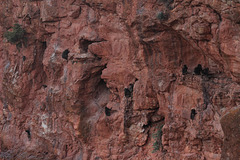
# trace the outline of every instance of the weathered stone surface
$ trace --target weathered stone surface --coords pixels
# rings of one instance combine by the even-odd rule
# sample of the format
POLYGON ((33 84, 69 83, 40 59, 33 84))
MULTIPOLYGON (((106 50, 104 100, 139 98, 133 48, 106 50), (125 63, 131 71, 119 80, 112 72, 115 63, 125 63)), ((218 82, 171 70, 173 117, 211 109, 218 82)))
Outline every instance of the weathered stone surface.
POLYGON ((238 107, 232 109, 224 115, 223 116, 221 119, 221 123, 225 138, 224 140, 223 147, 222 155, 221 159, 238 159, 240 156, 239 150, 240 146, 240 142, 238 137, 240 136, 240 108, 238 107))
POLYGON ((10 0, 0 2, 0 133, 0 159, 6 160, 13 159, 70 159, 76 160, 119 159, 160 159, 164 160, 179 159, 234 159, 238 156, 239 142, 234 140, 234 135, 238 137, 237 122, 238 109, 231 109, 239 106, 240 81, 240 4, 239 0, 215 0, 211 1, 201 0, 147 0, 134 0, 128 1, 112 0, 10 0), (27 45, 19 49, 14 45, 7 42, 3 35, 14 23, 18 23, 26 30, 27 45), (209 67, 209 74, 194 75, 194 69, 200 63, 204 69, 209 67), (69 52, 66 59, 62 59, 62 54, 67 48, 69 52), (188 69, 187 74, 183 75, 182 70, 183 65, 187 65, 188 69), (162 18, 159 13, 165 14, 162 18))

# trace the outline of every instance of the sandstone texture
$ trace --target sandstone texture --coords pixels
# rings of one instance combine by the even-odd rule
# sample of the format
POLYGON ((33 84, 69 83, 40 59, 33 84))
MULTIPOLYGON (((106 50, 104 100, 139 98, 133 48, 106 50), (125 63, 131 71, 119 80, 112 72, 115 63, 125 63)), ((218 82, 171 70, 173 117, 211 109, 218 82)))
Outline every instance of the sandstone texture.
POLYGON ((0 160, 61 160, 173 160, 239 160, 240 113, 240 0, 234 0, 0 0, 0 7, 0 156, 0 160), (26 43, 21 49, 14 44, 8 42, 4 35, 15 24, 20 24, 25 31, 26 43), (203 69, 209 68, 209 73, 194 74, 194 68, 200 63, 203 69), (185 64, 188 68, 187 74, 182 74, 182 69, 185 64), (68 51, 67 59, 61 58, 68 51))
POLYGON ((223 155, 222 158, 225 159, 239 159, 240 155, 239 149, 240 147, 240 143, 239 139, 240 133, 240 108, 238 107, 239 108, 234 108, 227 113, 221 118, 220 122, 221 122, 225 137, 223 146, 222 155, 223 155))

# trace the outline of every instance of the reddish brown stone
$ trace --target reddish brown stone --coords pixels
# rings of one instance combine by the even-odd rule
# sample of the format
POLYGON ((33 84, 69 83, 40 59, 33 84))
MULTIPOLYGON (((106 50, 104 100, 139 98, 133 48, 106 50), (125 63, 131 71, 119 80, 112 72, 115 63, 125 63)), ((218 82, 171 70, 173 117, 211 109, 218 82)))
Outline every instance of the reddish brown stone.
POLYGON ((223 149, 221 159, 238 159, 240 156, 239 150, 240 146, 240 142, 238 137, 240 136, 240 108, 233 108, 233 109, 226 113, 221 119, 221 123, 224 134, 224 138, 223 149))
POLYGON ((48 0, 44 1, 34 0, 25 1, 21 0, 0 1, 0 152, 0 159, 89 159, 93 160, 102 159, 203 159, 210 160, 231 157, 236 158, 238 154, 237 149, 239 142, 235 140, 231 133, 237 135, 235 122, 236 116, 231 109, 239 105, 240 51, 239 39, 240 35, 240 5, 237 0, 231 1, 216 0, 212 1, 197 0, 193 1, 185 0, 163 1, 150 0, 146 1, 140 0, 123 1, 117 0, 48 0), (3 34, 17 22, 26 30, 27 45, 18 50, 15 44, 9 44, 3 34), (203 68, 209 68, 209 75, 194 75, 194 69, 199 63, 203 68), (182 75, 182 68, 185 64, 188 68, 187 74, 182 75), (63 59, 62 54, 65 50, 69 50, 67 58, 63 59), (194 118, 190 118, 192 109, 196 111, 194 118), (165 17, 159 17, 159 13, 164 13, 165 17), (225 140, 230 136, 230 141, 225 140))

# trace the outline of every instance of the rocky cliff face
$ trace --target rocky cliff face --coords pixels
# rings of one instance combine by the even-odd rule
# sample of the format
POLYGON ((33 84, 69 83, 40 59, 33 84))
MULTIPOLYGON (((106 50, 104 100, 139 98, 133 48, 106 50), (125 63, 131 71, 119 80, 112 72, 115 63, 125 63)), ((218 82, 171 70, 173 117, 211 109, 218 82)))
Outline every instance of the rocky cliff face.
POLYGON ((240 84, 240 0, 234 0, 58 0, 9 0, 0 2, 0 101, 0 159, 7 160, 14 159, 25 160, 54 159, 79 160, 132 159, 157 159, 168 160, 173 159, 196 160, 239 159, 239 141, 240 131, 239 124, 240 84), (27 43, 22 49, 8 42, 3 35, 17 22, 26 31, 27 43), (209 72, 194 73, 194 69, 199 63, 203 69, 209 68, 209 72), (189 69, 182 74, 182 69, 185 64, 189 69))

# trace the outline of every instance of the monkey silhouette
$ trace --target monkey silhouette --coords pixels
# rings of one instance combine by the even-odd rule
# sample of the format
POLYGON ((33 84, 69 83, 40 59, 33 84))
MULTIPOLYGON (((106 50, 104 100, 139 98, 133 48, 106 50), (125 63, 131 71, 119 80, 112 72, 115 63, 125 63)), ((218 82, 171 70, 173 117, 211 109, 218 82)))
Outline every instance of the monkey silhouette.
POLYGON ((202 68, 201 64, 198 64, 198 66, 194 68, 194 72, 196 75, 200 75, 202 72, 202 68))
POLYGON ((195 109, 192 109, 191 112, 190 118, 193 120, 196 114, 197 114, 195 109))
POLYGON ((130 96, 131 98, 131 91, 127 88, 125 88, 124 91, 125 97, 129 98, 130 96))
POLYGON ((29 139, 31 139, 31 134, 30 129, 28 129, 24 131, 27 133, 29 139))
POLYGON ((111 114, 111 109, 110 109, 107 107, 105 107, 105 114, 106 116, 110 116, 111 114))
POLYGON ((187 65, 184 65, 182 69, 182 74, 185 75, 187 74, 188 70, 188 69, 187 65))
POLYGON ((133 92, 134 84, 131 84, 127 87, 129 88, 124 88, 124 94, 126 98, 130 98, 131 97, 133 92))
POLYGON ((62 58, 68 60, 68 55, 70 51, 67 49, 65 50, 64 50, 62 54, 62 58))

